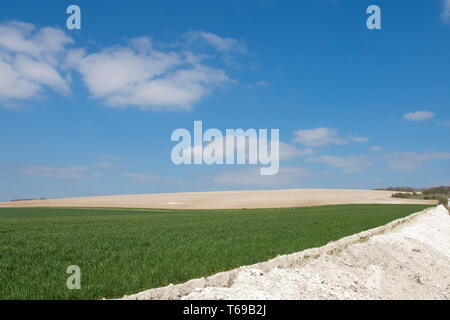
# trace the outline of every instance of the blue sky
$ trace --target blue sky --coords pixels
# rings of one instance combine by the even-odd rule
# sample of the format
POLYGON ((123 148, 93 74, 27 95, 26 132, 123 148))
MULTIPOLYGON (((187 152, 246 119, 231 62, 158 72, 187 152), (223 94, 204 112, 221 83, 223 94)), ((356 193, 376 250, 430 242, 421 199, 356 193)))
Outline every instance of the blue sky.
POLYGON ((372 188, 403 185, 422 187, 450 183, 450 1, 351 1, 333 0, 275 1, 267 0, 191 1, 77 1, 82 15, 82 30, 67 30, 66 25, 68 1, 17 1, 0 4, 0 134, 0 200, 117 194, 220 190, 324 187, 337 188, 372 188), (172 131, 178 128, 193 130, 193 120, 202 120, 204 128, 257 128, 280 128, 280 139, 287 154, 276 176, 261 177, 255 167, 247 165, 223 166, 175 166, 170 159, 172 131), (371 3, 381 7, 381 30, 368 30, 366 9, 371 3))

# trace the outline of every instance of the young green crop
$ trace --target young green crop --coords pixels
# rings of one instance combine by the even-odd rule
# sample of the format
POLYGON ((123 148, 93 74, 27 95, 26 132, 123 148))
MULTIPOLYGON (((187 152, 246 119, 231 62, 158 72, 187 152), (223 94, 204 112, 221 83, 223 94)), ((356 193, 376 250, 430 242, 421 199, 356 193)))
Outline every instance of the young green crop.
POLYGON ((324 245, 330 241, 381 225, 424 209, 424 205, 337 205, 329 206, 280 209, 171 211, 167 210, 105 209, 35 208, 0 209, 0 299, 84 299, 115 298, 147 289, 181 282, 269 259, 279 254, 286 254, 324 245), (78 265, 81 270, 81 290, 69 290, 66 286, 67 277, 66 270, 69 265, 78 265))

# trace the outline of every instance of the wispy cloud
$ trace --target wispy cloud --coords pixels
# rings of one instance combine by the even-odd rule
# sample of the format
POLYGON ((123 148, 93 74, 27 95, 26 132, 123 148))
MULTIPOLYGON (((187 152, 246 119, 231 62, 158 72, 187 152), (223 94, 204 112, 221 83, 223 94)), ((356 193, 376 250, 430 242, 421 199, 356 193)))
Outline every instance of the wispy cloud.
POLYGON ((269 85, 266 81, 260 80, 253 83, 248 84, 245 86, 249 89, 260 88, 265 88, 269 87, 269 85))
POLYGON ((369 139, 367 137, 357 136, 350 135, 345 138, 341 137, 337 129, 322 127, 317 128, 302 130, 298 130, 294 132, 294 142, 300 143, 306 146, 311 148, 324 146, 330 144, 343 145, 349 142, 362 143, 368 142, 369 139))
POLYGON ((61 56, 64 56, 68 45, 72 44, 73 40, 62 31, 51 27, 47 27, 39 29, 31 24, 16 21, 0 24, 0 100, 20 100, 38 97, 43 94, 45 88, 50 88, 59 93, 66 94, 70 92, 68 80, 64 76, 61 71, 61 56))
POLYGON ((346 143, 346 140, 340 137, 337 130, 329 128, 314 128, 316 129, 299 130, 294 132, 295 136, 294 141, 302 144, 308 147, 318 147, 323 146, 329 144, 336 144, 341 145, 346 143))
POLYGON ((380 146, 373 146, 368 149, 372 152, 380 152, 384 151, 384 148, 380 146))
POLYGON ((254 167, 248 168, 240 168, 227 170, 213 176, 211 182, 218 185, 246 187, 290 187, 294 186, 299 187, 306 184, 309 178, 315 176, 315 173, 310 169, 298 167, 281 167, 277 175, 269 176, 261 176, 258 168, 254 167))
POLYGON ((95 164, 96 169, 97 168, 102 169, 111 169, 118 168, 120 166, 119 163, 108 161, 101 161, 95 164))
POLYGON ((131 178, 131 179, 140 181, 145 182, 158 182, 162 180, 161 178, 153 174, 149 173, 138 173, 124 172, 120 172, 119 174, 124 177, 131 178))
POLYGON ((128 178, 134 181, 142 183, 159 184, 179 185, 182 184, 193 185, 197 183, 197 181, 185 181, 177 179, 170 178, 164 177, 159 176, 152 173, 132 172, 117 172, 120 176, 128 178))
POLYGON ((444 127, 450 127, 450 120, 437 120, 436 123, 437 126, 444 127))
POLYGON ((442 3, 441 21, 444 23, 450 23, 450 0, 443 0, 442 3))
POLYGON ((396 171, 413 171, 421 168, 428 163, 432 161, 441 160, 450 160, 450 152, 426 152, 422 153, 410 152, 399 152, 397 153, 393 153, 386 155, 387 160, 388 164, 388 169, 396 171))
POLYGON ((207 32, 199 31, 191 31, 186 34, 186 36, 190 42, 197 41, 204 41, 215 49, 219 52, 223 53, 238 52, 243 53, 247 53, 247 48, 243 42, 229 37, 228 38, 219 36, 215 34, 207 32))
POLYGON ((351 135, 349 139, 354 142, 361 143, 363 143, 368 142, 368 138, 366 137, 352 136, 351 135))
POLYGON ((59 168, 58 167, 37 165, 31 165, 33 166, 28 166, 21 169, 21 172, 28 175, 58 179, 77 179, 86 178, 90 176, 88 171, 89 171, 88 167, 84 166, 71 166, 59 168))
POLYGON ((410 121, 425 121, 430 119, 434 117, 436 115, 432 112, 428 111, 417 111, 415 112, 407 113, 403 116, 405 120, 410 121))
POLYGON ((118 162, 122 160, 122 158, 117 156, 105 154, 103 154, 98 157, 107 161, 118 162))
POLYGON ((321 155, 323 156, 311 157, 306 160, 310 162, 324 163, 332 167, 340 169, 346 173, 358 173, 363 171, 367 168, 371 166, 372 164, 367 157, 363 155, 355 156, 341 157, 330 155, 321 155))
POLYGON ((293 145, 280 141, 279 148, 280 156, 280 160, 289 160, 295 158, 310 155, 314 154, 314 150, 310 148, 300 149, 293 145))
MULTIPOLYGON (((246 159, 258 159, 258 149, 259 141, 257 137, 251 136, 245 136, 245 144, 241 144, 236 141, 236 137, 232 136, 227 136, 223 137, 219 137, 214 140, 217 146, 222 146, 222 149, 215 150, 217 158, 225 158, 227 142, 234 146, 234 150, 235 154, 245 154, 246 159), (258 146, 255 148, 250 148, 250 145, 258 146)), ((279 160, 284 161, 296 158, 313 154, 315 152, 310 148, 299 149, 294 145, 279 141, 279 160)), ((191 157, 195 154, 195 150, 200 147, 191 147, 181 151, 186 154, 191 157)), ((271 142, 269 138, 267 144, 268 152, 271 153, 271 142)), ((213 142, 204 143, 203 148, 204 148, 213 142)))
POLYGON ((95 168, 104 169, 115 169, 120 167, 120 163, 122 159, 120 157, 109 155, 101 155, 99 156, 98 157, 103 160, 101 161, 100 161, 95 164, 95 168))

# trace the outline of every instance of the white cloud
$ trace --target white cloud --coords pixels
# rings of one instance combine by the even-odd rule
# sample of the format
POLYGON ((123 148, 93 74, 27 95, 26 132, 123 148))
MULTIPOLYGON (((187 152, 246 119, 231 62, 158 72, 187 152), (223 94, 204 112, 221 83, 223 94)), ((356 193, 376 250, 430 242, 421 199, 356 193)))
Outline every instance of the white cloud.
POLYGON ((371 165, 371 163, 364 155, 358 156, 341 157, 330 155, 323 155, 321 156, 308 158, 307 161, 312 162, 324 163, 332 167, 340 169, 346 173, 358 173, 363 171, 371 165))
POLYGON ((450 21, 450 0, 444 0, 442 1, 443 5, 443 8, 441 14, 441 18, 442 22, 447 23, 449 23, 450 21))
POLYGON ((421 168, 429 162, 437 160, 450 160, 450 152, 426 152, 422 153, 410 152, 400 152, 398 153, 392 153, 386 156, 388 164, 388 169, 396 171, 413 171, 421 168))
POLYGON ((60 168, 51 166, 32 165, 34 166, 29 166, 22 168, 21 172, 25 174, 30 175, 42 177, 47 177, 57 179, 76 179, 85 178, 89 176, 88 172, 88 168, 84 166, 72 166, 60 168))
POLYGON ((297 167, 281 167, 277 175, 269 176, 264 176, 260 175, 259 168, 253 167, 232 169, 219 173, 212 177, 212 182, 219 185, 233 186, 237 186, 241 187, 245 186, 252 187, 285 187, 294 186, 298 187, 304 185, 308 179, 315 175, 310 169, 297 167))
POLYGON ((233 52, 246 52, 245 44, 232 38, 224 38, 207 32, 194 32, 188 37, 191 42, 195 38, 204 42, 221 54, 217 57, 197 50, 186 48, 186 42, 177 42, 165 45, 172 50, 157 50, 148 37, 130 39, 128 46, 114 46, 92 53, 82 49, 67 50, 74 41, 64 31, 49 27, 37 29, 34 25, 21 22, 0 23, 0 100, 4 100, 5 105, 14 105, 14 100, 20 100, 41 97, 47 87, 61 94, 70 94, 71 71, 75 69, 79 72, 92 97, 103 100, 106 105, 114 107, 136 106, 145 109, 187 110, 219 86, 236 83, 222 70, 206 63, 216 63, 218 59, 231 60, 233 52))
POLYGON ((345 139, 339 137, 337 130, 328 128, 314 128, 316 129, 301 130, 295 131, 295 136, 294 141, 302 144, 308 147, 317 147, 326 145, 331 143, 341 145, 346 143, 345 139))
POLYGON ((45 88, 50 88, 62 94, 66 94, 70 92, 68 82, 61 73, 61 57, 65 54, 67 46, 73 43, 73 40, 62 31, 51 27, 37 29, 34 25, 21 22, 9 22, 0 24, 0 99, 3 100, 19 99, 19 100, 37 97, 43 94, 45 88))
POLYGON ((140 38, 131 40, 129 47, 117 46, 105 49, 97 53, 88 54, 82 50, 71 51, 67 61, 80 72, 88 89, 95 98, 103 99, 108 106, 119 107, 137 106, 143 109, 167 109, 172 110, 189 109, 202 98, 208 94, 214 87, 233 82, 223 71, 201 64, 200 58, 191 52, 167 52, 159 51, 153 48, 148 38, 140 38))
POLYGON ((415 111, 417 112, 407 113, 403 115, 404 119, 408 121, 425 121, 430 119, 434 117, 436 115, 432 112, 428 111, 415 111))

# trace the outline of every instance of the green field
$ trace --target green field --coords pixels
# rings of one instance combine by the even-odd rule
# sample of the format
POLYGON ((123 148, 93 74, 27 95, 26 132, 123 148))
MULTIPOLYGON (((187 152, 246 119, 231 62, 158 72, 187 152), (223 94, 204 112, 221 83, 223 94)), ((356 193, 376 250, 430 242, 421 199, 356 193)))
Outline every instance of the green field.
POLYGON ((151 288, 181 282, 269 259, 278 255, 296 252, 313 247, 321 246, 331 241, 381 225, 424 209, 425 205, 338 205, 332 206, 280 209, 180 211, 120 209, 12 208, 0 209, 0 299, 85 299, 114 298, 151 288), (69 265, 78 265, 81 269, 81 290, 69 290, 66 286, 67 277, 66 270, 69 265))

